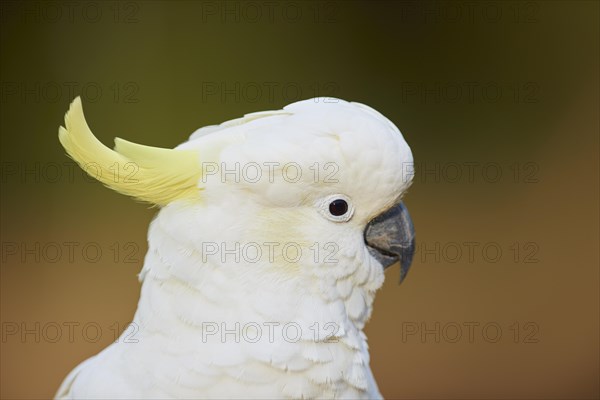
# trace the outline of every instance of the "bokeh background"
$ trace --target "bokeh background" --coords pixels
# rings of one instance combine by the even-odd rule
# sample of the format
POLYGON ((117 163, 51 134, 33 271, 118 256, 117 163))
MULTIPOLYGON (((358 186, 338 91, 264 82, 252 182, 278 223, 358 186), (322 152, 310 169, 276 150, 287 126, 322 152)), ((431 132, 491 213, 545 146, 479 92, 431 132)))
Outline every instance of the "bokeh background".
POLYGON ((155 211, 90 181, 64 154, 56 135, 72 97, 82 95, 87 118, 97 136, 109 146, 115 136, 153 146, 174 147, 198 127, 315 96, 334 96, 371 105, 396 123, 413 149, 416 162, 416 180, 405 200, 416 224, 419 246, 408 280, 397 286, 398 266, 389 272, 367 329, 373 372, 385 397, 410 399, 599 398, 599 3, 595 1, 377 2, 342 1, 226 2, 165 1, 85 2, 1 1, 1 223, 2 245, 1 288, 1 398, 49 398, 73 366, 107 346, 132 318, 139 293, 138 273, 146 250, 146 229, 155 211))

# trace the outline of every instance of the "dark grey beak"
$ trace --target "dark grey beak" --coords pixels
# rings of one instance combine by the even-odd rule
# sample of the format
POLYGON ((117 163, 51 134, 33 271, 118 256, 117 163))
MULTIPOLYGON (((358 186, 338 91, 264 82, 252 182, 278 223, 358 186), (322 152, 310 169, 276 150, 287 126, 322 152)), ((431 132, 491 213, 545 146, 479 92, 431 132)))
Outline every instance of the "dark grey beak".
POLYGON ((370 253, 382 264, 385 269, 399 261, 400 263, 400 283, 404 280, 410 267, 415 250, 415 233, 412 221, 407 209, 401 201, 400 203, 387 210, 370 221, 365 230, 365 241, 370 253))

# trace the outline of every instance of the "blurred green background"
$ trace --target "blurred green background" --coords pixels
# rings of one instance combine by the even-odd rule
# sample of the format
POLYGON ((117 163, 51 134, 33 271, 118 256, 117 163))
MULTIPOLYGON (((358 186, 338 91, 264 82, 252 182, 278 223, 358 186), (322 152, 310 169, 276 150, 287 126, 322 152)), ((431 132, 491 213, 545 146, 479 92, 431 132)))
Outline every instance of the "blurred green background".
POLYGON ((88 179, 67 158, 57 139, 57 130, 74 95, 82 95, 88 121, 98 138, 110 146, 114 136, 149 145, 174 147, 198 127, 316 96, 330 95, 371 105, 392 120, 401 130, 413 150, 417 169, 415 182, 406 199, 417 229, 419 247, 408 279, 398 288, 396 266, 388 275, 367 328, 373 371, 384 397, 412 399, 599 398, 599 3, 595 1, 377 2, 342 1, 226 2, 163 1, 85 2, 2 1, 1 9, 1 232, 2 236, 1 303, 2 324, 0 393, 2 398, 46 398, 52 396, 63 378, 76 364, 107 346, 131 319, 140 293, 137 278, 145 252, 147 226, 155 212, 88 179))

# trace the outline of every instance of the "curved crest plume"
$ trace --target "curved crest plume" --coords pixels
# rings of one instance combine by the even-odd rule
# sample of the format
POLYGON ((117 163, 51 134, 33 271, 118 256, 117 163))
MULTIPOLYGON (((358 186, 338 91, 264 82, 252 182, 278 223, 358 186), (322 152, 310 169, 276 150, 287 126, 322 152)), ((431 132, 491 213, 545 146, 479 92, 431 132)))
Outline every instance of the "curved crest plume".
POLYGON ((84 116, 80 96, 74 99, 65 117, 65 127, 59 127, 59 139, 69 156, 75 160, 84 171, 110 188, 119 192, 153 204, 163 206, 177 199, 197 197, 199 190, 197 186, 202 174, 199 159, 199 155, 196 151, 159 148, 137 144, 116 137, 114 151, 101 143, 90 130, 84 116))

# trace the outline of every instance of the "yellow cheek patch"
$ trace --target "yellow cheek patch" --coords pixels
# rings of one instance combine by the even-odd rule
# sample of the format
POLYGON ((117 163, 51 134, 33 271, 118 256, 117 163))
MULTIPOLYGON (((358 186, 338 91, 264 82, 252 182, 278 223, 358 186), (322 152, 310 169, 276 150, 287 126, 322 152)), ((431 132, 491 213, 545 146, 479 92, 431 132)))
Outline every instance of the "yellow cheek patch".
POLYGON ((159 206, 163 206, 177 199, 198 197, 199 189, 197 185, 202 175, 198 152, 191 150, 182 150, 159 148, 137 144, 119 138, 115 138, 115 147, 113 151, 101 143, 91 131, 85 119, 81 101, 78 96, 72 103, 65 117, 65 127, 59 127, 59 140, 67 152, 87 173, 113 190, 159 206))
POLYGON ((299 216, 291 216, 287 210, 283 211, 275 209, 262 209, 257 216, 259 222, 249 230, 250 237, 256 238, 256 242, 260 243, 264 247, 263 252, 263 258, 269 266, 282 273, 295 275, 299 273, 301 264, 303 260, 299 256, 305 255, 311 243, 303 237, 296 227, 301 225, 303 219, 299 216))

